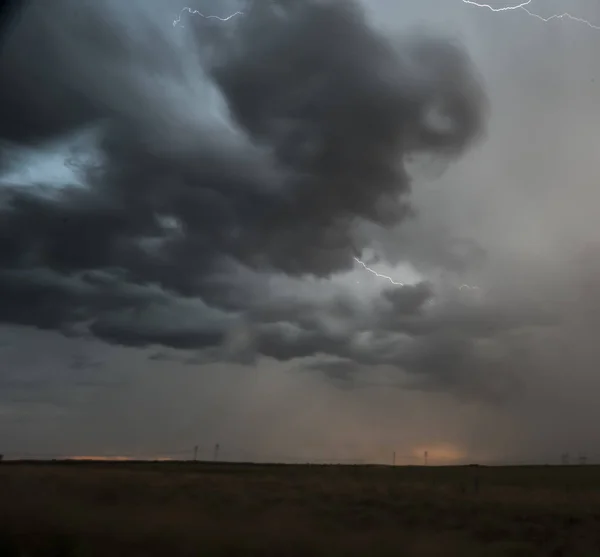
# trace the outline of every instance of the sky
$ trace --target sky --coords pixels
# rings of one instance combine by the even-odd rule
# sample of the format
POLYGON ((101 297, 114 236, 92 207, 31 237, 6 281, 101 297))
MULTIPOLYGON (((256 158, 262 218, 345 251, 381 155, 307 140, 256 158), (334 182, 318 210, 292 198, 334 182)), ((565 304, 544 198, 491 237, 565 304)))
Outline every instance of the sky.
POLYGON ((197 0, 186 7, 174 0, 89 1, 56 0, 50 12, 41 0, 34 0, 16 17, 0 48, 0 72, 8 84, 0 93, 0 450, 6 457, 125 456, 180 458, 213 458, 216 443, 221 458, 236 460, 375 462, 420 463, 426 450, 431 464, 559 462, 563 453, 600 462, 597 329, 600 312, 600 254, 596 170, 600 83, 600 8, 594 0, 532 1, 523 9, 499 2, 478 6, 458 0, 283 1, 197 0))

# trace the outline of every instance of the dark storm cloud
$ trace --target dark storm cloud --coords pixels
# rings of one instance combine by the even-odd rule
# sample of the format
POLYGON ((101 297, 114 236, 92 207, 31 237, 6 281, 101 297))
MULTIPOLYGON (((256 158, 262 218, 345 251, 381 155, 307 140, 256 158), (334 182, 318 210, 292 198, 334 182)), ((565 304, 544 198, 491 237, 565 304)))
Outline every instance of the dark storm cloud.
POLYGON ((504 299, 496 294, 480 301, 462 290, 440 298, 429 283, 400 287, 391 286, 379 292, 366 292, 361 296, 348 296, 340 286, 314 284, 303 287, 301 283, 282 284, 271 281, 270 288, 260 289, 251 275, 245 275, 236 288, 231 283, 229 290, 238 290, 241 299, 246 294, 244 321, 220 355, 224 359, 253 362, 252 355, 262 354, 284 362, 317 356, 317 363, 297 364, 320 372, 337 383, 346 374, 346 386, 370 384, 370 380, 360 375, 381 366, 396 372, 391 384, 408 388, 450 391, 462 396, 479 397, 500 401, 514 393, 521 383, 519 376, 526 372, 528 359, 517 341, 539 331, 549 330, 560 323, 559 309, 532 299, 504 299))
MULTIPOLYGON (((386 227, 400 223, 410 213, 408 176, 403 163, 408 154, 423 151, 450 158, 461 154, 482 134, 487 102, 474 69, 459 46, 439 38, 414 34, 392 42, 370 28, 357 4, 339 0, 258 3, 227 25, 197 18, 190 26, 172 28, 164 2, 122 4, 111 0, 82 5, 62 0, 50 12, 42 2, 32 2, 1 54, 0 138, 8 147, 36 144, 93 129, 98 136, 98 161, 85 169, 87 187, 22 187, 0 182, 0 320, 62 331, 84 330, 108 342, 139 346, 153 344, 196 349, 225 346, 242 337, 244 360, 253 351, 282 360, 324 353, 366 364, 409 364, 410 358, 403 359, 390 334, 426 335, 455 325, 422 313, 432 293, 427 285, 386 291, 371 312, 357 306, 348 296, 336 295, 327 302, 278 297, 261 281, 267 274, 326 277, 349 268, 365 243, 354 234, 357 222, 367 221, 386 227), (350 335, 372 330, 368 343, 354 344, 350 335), (232 327, 241 318, 250 332, 232 336, 232 327), (250 284, 243 281, 243 274, 255 276, 250 284)), ((426 359, 414 369, 436 367, 426 359)))

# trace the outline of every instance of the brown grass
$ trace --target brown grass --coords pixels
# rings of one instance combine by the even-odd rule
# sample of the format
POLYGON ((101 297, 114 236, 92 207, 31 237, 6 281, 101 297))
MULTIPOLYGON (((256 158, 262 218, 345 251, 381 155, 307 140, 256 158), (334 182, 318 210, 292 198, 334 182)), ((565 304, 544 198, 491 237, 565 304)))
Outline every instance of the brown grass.
POLYGON ((0 557, 190 556, 251 557, 368 556, 476 556, 481 557, 600 556, 600 469, 594 466, 499 468, 413 468, 318 466, 276 466, 174 463, 5 463, 0 464, 0 557))

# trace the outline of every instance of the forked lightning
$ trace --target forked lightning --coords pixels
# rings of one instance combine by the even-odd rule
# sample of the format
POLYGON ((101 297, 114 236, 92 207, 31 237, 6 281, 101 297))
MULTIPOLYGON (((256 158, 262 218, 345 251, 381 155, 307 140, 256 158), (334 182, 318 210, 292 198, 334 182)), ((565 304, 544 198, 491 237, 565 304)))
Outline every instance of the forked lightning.
POLYGON ((493 12, 500 12, 520 10, 537 19, 546 23, 555 20, 567 19, 573 21, 583 24, 595 30, 600 30, 600 26, 595 25, 585 19, 568 14, 570 13, 555 14, 548 17, 544 17, 529 10, 528 8, 531 4, 533 0, 529 0, 516 5, 501 7, 494 7, 488 4, 479 3, 471 0, 462 0, 464 4, 466 4, 482 8, 485 8, 493 12))
POLYGON ((179 16, 173 21, 173 27, 177 26, 181 21, 182 16, 185 11, 192 15, 198 15, 205 19, 217 19, 224 22, 228 21, 234 17, 239 15, 243 15, 243 12, 238 11, 233 13, 228 16, 224 17, 213 15, 206 15, 197 10, 188 7, 184 7, 180 12, 179 16))

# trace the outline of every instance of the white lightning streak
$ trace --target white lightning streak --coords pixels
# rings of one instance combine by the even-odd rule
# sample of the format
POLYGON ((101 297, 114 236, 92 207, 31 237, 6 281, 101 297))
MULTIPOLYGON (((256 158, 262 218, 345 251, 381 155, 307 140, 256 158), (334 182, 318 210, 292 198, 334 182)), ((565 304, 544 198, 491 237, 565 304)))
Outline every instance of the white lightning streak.
POLYGON ((181 21, 182 14, 187 11, 190 14, 194 15, 198 15, 205 19, 217 19, 224 22, 228 21, 234 17, 239 15, 243 15, 243 12, 237 11, 228 16, 224 17, 213 15, 206 15, 197 10, 188 7, 184 7, 180 12, 179 16, 173 21, 173 27, 177 26, 181 21))
MULTIPOLYGON (((389 276, 381 274, 377 272, 373 269, 368 266, 362 261, 354 256, 354 260, 358 263, 367 271, 380 278, 386 279, 391 283, 397 286, 403 287, 406 286, 405 283, 395 281, 394 279, 389 276)), ((480 290, 480 287, 466 284, 463 284, 458 287, 459 290, 480 290)))
POLYGON ((482 8, 486 8, 493 12, 499 12, 521 10, 525 12, 529 15, 546 23, 554 20, 567 19, 584 24, 595 30, 600 30, 600 26, 595 25, 585 19, 574 16, 568 13, 556 14, 546 18, 538 14, 532 12, 527 8, 533 0, 528 0, 518 5, 496 8, 488 4, 483 4, 470 0, 462 0, 464 4, 471 5, 482 8))
POLYGON ((480 288, 476 286, 466 285, 468 284, 463 284, 459 286, 459 290, 465 290, 463 289, 474 290, 480 290, 480 288))
POLYGON ((364 267, 363 268, 378 277, 383 278, 390 281, 393 284, 397 286, 405 286, 405 284, 403 283, 394 281, 391 277, 377 273, 377 272, 369 267, 362 261, 355 257, 354 256, 354 260, 364 267))

